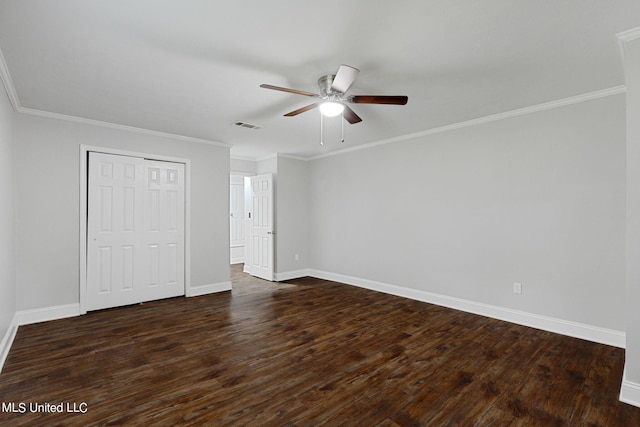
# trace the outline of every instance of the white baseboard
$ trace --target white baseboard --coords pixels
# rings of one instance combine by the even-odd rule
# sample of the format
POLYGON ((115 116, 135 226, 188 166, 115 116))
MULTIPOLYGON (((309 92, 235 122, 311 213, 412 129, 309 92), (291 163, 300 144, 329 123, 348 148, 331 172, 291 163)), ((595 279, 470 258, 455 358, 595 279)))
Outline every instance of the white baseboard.
POLYGON ((77 302, 76 304, 70 304, 48 307, 18 311, 16 314, 16 325, 24 325, 72 317, 79 316, 80 314, 80 306, 77 302))
POLYGON ((218 283, 202 285, 198 286, 193 286, 187 289, 186 297, 192 297, 232 290, 232 285, 230 281, 218 283))
POLYGON ((640 384, 628 380, 627 377, 626 366, 625 366, 619 399, 621 401, 628 404, 638 407, 640 407, 640 384))
POLYGON ((0 373, 8 355, 19 326, 71 317, 80 316, 80 308, 79 304, 64 305, 49 307, 35 309, 23 310, 16 312, 8 329, 0 343, 0 373))
POLYGON ((243 245, 238 245, 236 246, 231 246, 230 249, 230 264, 235 264, 244 263, 245 261, 245 246, 243 245))
MULTIPOLYGON (((0 342, 0 373, 8 355, 19 326, 77 316, 81 315, 80 308, 80 303, 76 304, 69 304, 57 306, 25 310, 16 312, 8 329, 0 342)), ((231 281, 222 283, 192 287, 188 296, 197 296, 217 292, 231 290, 231 281)))
POLYGON ((366 279, 311 269, 308 275, 313 277, 340 282, 372 290, 412 299, 505 321, 569 336, 625 349, 626 343, 626 336, 624 332, 597 327, 589 325, 501 307, 405 287, 398 286, 366 279))
POLYGON ((275 281, 283 281, 295 279, 309 276, 310 270, 308 269, 301 269, 301 270, 278 273, 275 273, 275 281))
POLYGON ((0 373, 2 370, 5 362, 8 355, 16 334, 18 327, 15 314, 7 330, 0 343, 0 373))

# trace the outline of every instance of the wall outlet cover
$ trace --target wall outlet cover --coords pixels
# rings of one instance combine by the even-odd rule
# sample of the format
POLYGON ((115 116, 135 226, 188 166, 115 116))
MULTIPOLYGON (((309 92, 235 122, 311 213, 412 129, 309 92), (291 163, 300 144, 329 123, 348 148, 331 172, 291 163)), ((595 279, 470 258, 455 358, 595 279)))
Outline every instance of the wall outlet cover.
POLYGON ((514 293, 518 294, 522 294, 522 284, 517 282, 515 282, 513 287, 514 293))

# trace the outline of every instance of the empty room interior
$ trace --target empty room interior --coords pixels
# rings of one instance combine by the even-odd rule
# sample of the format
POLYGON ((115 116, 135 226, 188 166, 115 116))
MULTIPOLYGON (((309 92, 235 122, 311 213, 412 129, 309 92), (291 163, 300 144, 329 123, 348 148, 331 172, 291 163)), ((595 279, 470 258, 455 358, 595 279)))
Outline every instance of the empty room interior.
POLYGON ((567 425, 640 426, 640 1, 490 1, 294 1, 114 0, 0 0, 0 319, 0 425, 567 425))

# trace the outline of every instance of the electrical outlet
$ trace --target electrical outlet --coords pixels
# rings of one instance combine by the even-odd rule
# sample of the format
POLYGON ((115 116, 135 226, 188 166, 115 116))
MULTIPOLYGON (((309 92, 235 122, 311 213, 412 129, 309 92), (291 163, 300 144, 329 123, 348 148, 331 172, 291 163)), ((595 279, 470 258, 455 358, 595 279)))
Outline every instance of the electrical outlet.
POLYGON ((517 282, 515 282, 513 286, 513 290, 515 294, 522 294, 522 284, 517 282))

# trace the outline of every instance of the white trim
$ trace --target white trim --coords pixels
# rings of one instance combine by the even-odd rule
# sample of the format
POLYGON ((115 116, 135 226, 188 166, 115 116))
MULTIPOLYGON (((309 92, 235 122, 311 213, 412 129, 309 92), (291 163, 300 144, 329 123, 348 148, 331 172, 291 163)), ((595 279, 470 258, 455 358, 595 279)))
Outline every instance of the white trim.
POLYGON ((0 80, 2 80, 4 86, 12 107, 15 112, 19 112, 20 108, 21 108, 19 99, 8 68, 3 55, 2 51, 0 49, 0 80))
POLYGON ((303 161, 307 161, 310 159, 303 157, 294 155, 284 154, 278 153, 277 156, 279 157, 296 160, 303 161))
POLYGON ((231 265, 236 264, 240 264, 245 262, 245 257, 241 257, 233 258, 233 256, 230 260, 230 263, 231 265))
POLYGON ((619 399, 622 402, 635 406, 640 407, 640 384, 628 380, 627 375, 626 366, 625 366, 619 399))
POLYGON ((230 148, 231 144, 218 141, 209 140, 153 130, 108 122, 63 114, 23 107, 20 102, 2 52, 0 49, 0 79, 3 83, 9 99, 15 112, 25 114, 66 121, 103 127, 120 130, 168 138, 185 141, 225 147, 230 148))
POLYGON ((246 157, 234 155, 230 155, 230 159, 244 161, 249 161, 254 162, 257 160, 254 158, 246 157))
POLYGON ((19 113, 72 122, 86 124, 120 130, 162 137, 191 142, 220 146, 229 148, 233 145, 227 143, 216 141, 197 138, 148 129, 91 119, 68 115, 23 107, 20 102, 12 79, 2 51, 0 49, 0 79, 3 83, 9 99, 14 111, 19 113))
POLYGON ((80 308, 79 304, 68 304, 64 305, 35 309, 23 310, 16 312, 0 344, 0 372, 1 372, 14 340, 19 326, 71 317, 80 316, 80 308))
POLYGON ((204 295, 232 290, 232 281, 227 281, 225 282, 221 282, 219 283, 202 285, 190 287, 186 296, 189 297, 195 297, 204 295))
POLYGON ((162 137, 190 142, 200 143, 230 148, 231 144, 216 141, 197 138, 175 134, 142 128, 131 126, 118 124, 91 119, 68 115, 28 108, 20 107, 18 111, 20 113, 54 119, 109 128, 113 129, 162 137))
POLYGON ((274 153, 267 155, 256 159, 256 160, 254 161, 259 162, 272 159, 275 158, 277 159, 278 155, 278 153, 274 153))
POLYGON ((378 146, 416 138, 450 131, 519 116, 579 103, 610 96, 627 92, 625 86, 617 86, 611 88, 592 92, 576 96, 545 103, 497 114, 439 127, 377 141, 310 157, 307 160, 315 160, 323 158, 371 148, 378 146))
POLYGON ((55 320, 66 318, 80 316, 80 304, 66 304, 63 305, 18 311, 15 316, 17 326, 18 325, 24 325, 55 320))
MULTIPOLYGON (((311 159, 306 157, 299 156, 288 154, 279 153, 275 152, 277 153, 272 153, 254 160, 252 161, 259 162, 276 158, 276 159, 280 157, 283 158, 298 160, 303 161, 307 161, 311 159)), ((249 159, 244 159, 247 160, 251 160, 249 159)))
POLYGON ((185 197, 184 201, 185 205, 184 238, 184 256, 185 268, 184 272, 185 276, 184 278, 185 282, 185 297, 189 293, 189 289, 191 286, 191 161, 188 159, 183 159, 186 160, 185 167, 185 197))
POLYGON ((272 153, 265 156, 257 158, 243 157, 242 156, 230 155, 230 159, 239 160, 245 161, 258 162, 271 159, 278 157, 288 158, 291 159, 303 161, 308 161, 312 158, 288 154, 278 153, 272 153))
POLYGON ((189 159, 170 156, 137 152, 80 144, 80 192, 79 196, 80 200, 80 211, 79 234, 80 238, 79 242, 80 250, 80 279, 79 283, 80 307, 80 314, 86 314, 86 266, 87 211, 87 156, 88 152, 99 152, 109 154, 122 155, 145 158, 147 159, 180 163, 185 164, 185 255, 185 296, 190 295, 191 277, 191 254, 190 250, 191 244, 191 160, 189 159))
POLYGON ((308 269, 300 269, 302 270, 291 271, 279 273, 275 273, 275 281, 284 281, 305 277, 310 276, 310 270, 308 269))
POLYGON ((313 277, 340 282, 373 290, 463 311, 526 326, 621 348, 625 348, 626 336, 624 332, 618 331, 531 313, 506 308, 454 297, 429 292, 421 290, 398 286, 366 279, 310 269, 309 275, 313 277))
MULTIPOLYGON (((302 157, 284 154, 279 155, 298 160, 309 161, 369 148, 381 145, 444 132, 499 120, 578 103, 627 92, 626 87, 622 85, 607 89, 591 92, 584 94, 497 114, 448 125, 368 143, 345 149, 308 157, 302 157)), ((193 142, 215 145, 232 148, 231 144, 215 141, 201 139, 140 128, 49 112, 21 107, 6 64, 0 50, 0 78, 2 79, 14 109, 17 112, 62 120, 95 125, 105 127, 193 142)), ((640 27, 617 34, 622 55, 624 59, 624 43, 635 39, 640 38, 640 27)), ((250 158, 232 155, 230 158, 257 162, 277 157, 279 153, 275 153, 259 158, 250 158)))
POLYGON ((621 57, 624 62, 626 54, 626 50, 625 43, 638 39, 640 39, 640 27, 638 27, 616 34, 617 39, 621 57))
POLYGON ((0 343, 0 372, 2 371, 4 364, 9 353, 13 342, 17 332, 18 326, 16 322, 16 315, 14 315, 10 324, 5 334, 0 343))
POLYGON ((10 72, 1 49, 0 52, 0 78, 1 79, 14 112, 19 113, 48 118, 103 127, 156 136, 203 144, 215 145, 230 148, 231 144, 224 142, 210 140, 175 134, 114 123, 63 114, 23 107, 20 103, 10 72))
POLYGON ((627 42, 632 41, 638 39, 640 39, 640 27, 637 27, 632 29, 618 33, 616 36, 620 41, 627 42))
POLYGON ((88 160, 87 156, 92 147, 81 144, 79 148, 80 153, 79 164, 79 219, 79 268, 80 272, 79 277, 79 305, 81 314, 86 314, 86 287, 87 265, 87 217, 88 213, 87 204, 88 203, 87 194, 88 168, 87 164, 88 160))

